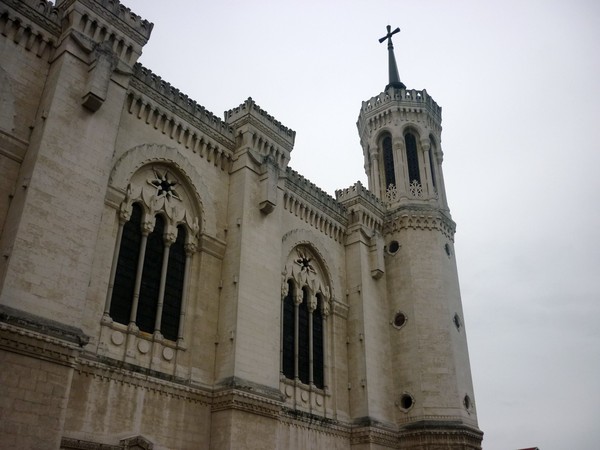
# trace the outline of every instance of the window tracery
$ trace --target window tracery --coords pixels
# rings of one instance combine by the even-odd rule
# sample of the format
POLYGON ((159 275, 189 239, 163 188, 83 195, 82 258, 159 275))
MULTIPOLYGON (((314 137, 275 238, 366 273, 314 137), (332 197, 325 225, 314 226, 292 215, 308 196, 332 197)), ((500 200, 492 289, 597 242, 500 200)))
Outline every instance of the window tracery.
POLYGON ((302 245, 296 247, 289 256, 283 272, 282 283, 282 312, 281 373, 285 378, 322 389, 326 386, 325 372, 326 326, 330 309, 329 304, 331 296, 328 282, 314 254, 309 247, 302 245))
POLYGON ((103 320, 108 323, 117 322, 128 326, 129 331, 136 333, 140 331, 153 334, 156 339, 166 339, 180 342, 183 338, 183 321, 185 314, 185 291, 191 259, 197 248, 199 229, 198 211, 193 200, 175 173, 167 167, 160 165, 145 166, 132 176, 124 199, 119 208, 119 225, 103 320))

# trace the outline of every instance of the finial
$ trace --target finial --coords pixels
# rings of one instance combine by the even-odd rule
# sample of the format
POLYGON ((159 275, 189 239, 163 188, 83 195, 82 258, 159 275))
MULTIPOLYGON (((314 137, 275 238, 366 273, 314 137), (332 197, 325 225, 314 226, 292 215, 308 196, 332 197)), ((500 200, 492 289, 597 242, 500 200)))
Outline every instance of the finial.
POLYGON ((400 88, 405 89, 406 87, 400 80, 396 63, 392 41, 392 36, 400 31, 399 27, 392 31, 391 30, 391 26, 387 24, 387 35, 379 39, 380 44, 387 39, 388 41, 389 74, 389 82, 385 89, 389 87, 400 88))

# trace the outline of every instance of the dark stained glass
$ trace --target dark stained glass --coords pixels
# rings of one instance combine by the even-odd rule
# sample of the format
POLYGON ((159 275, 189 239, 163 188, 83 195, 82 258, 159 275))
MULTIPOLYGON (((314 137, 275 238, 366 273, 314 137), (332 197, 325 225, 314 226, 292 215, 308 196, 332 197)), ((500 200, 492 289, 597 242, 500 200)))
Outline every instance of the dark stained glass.
POLYGON ((298 375, 301 382, 308 384, 309 382, 309 369, 310 365, 309 358, 309 324, 308 295, 308 289, 303 287, 303 303, 299 306, 298 341, 298 375))
POLYGON ((294 379, 294 304, 293 299, 294 287, 292 282, 288 280, 288 295, 284 298, 283 311, 283 355, 282 368, 285 378, 294 379))
POLYGON ((324 362, 323 339, 323 326, 322 303, 322 297, 319 293, 317 296, 317 307, 313 313, 313 381, 315 386, 322 389, 324 386, 324 362))
POLYGON ((186 232, 184 225, 179 227, 176 241, 171 245, 170 249, 166 281, 162 316, 161 323, 161 332, 165 338, 173 341, 177 340, 178 334, 181 309, 186 258, 184 244, 185 246, 186 232))
POLYGON ((407 162, 409 178, 409 184, 416 180, 419 183, 421 183, 420 173, 419 168, 417 148, 415 136, 408 132, 405 136, 406 152, 407 158, 407 162))
POLYGON ((136 323, 140 330, 146 332, 150 333, 154 332, 155 321, 161 275, 162 262, 164 250, 164 243, 163 239, 164 227, 164 221, 161 215, 157 215, 154 229, 149 235, 147 239, 146 248, 137 314, 136 323))
POLYGON ((138 260, 139 256, 141 237, 141 228, 142 208, 137 203, 132 205, 132 213, 129 221, 124 224, 121 241, 111 301, 110 312, 110 317, 116 322, 124 324, 128 324, 130 319, 138 260))
POLYGON ((390 185, 396 185, 396 181, 395 174, 393 152, 392 144, 392 140, 390 136, 386 136, 382 141, 383 151, 383 158, 385 177, 386 184, 385 186, 386 190, 390 185))

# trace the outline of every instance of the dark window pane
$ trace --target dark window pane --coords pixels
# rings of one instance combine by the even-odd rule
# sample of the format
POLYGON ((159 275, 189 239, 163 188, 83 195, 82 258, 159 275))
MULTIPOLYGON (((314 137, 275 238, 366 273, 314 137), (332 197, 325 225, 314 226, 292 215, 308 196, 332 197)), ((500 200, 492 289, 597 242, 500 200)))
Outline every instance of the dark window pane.
POLYGON ((110 308, 110 316, 116 322, 124 324, 129 324, 131 311, 140 246, 141 238, 141 226, 142 208, 137 204, 133 204, 132 209, 132 213, 130 219, 124 226, 121 240, 110 308))
POLYGON ((392 140, 390 136, 386 136, 382 141, 383 151, 383 157, 385 177, 386 183, 385 188, 387 189, 391 185, 396 185, 393 153, 392 144, 392 140))
POLYGON ((300 380, 304 383, 309 384, 309 322, 308 299, 308 288, 303 288, 303 301, 299 308, 298 350, 298 375, 300 380))
POLYGON ((322 389, 324 386, 324 360, 323 337, 323 327, 322 304, 322 297, 317 294, 317 307, 313 314, 313 379, 315 386, 322 389))
POLYGON ((183 287, 186 260, 184 244, 185 245, 186 232, 185 227, 179 225, 176 242, 171 245, 170 249, 162 316, 161 323, 161 332, 166 339, 175 341, 178 336, 179 323, 181 310, 181 304, 184 286, 183 287))
POLYGON ((417 148, 415 136, 410 133, 406 133, 405 138, 407 160, 409 179, 409 183, 410 183, 416 180, 419 183, 421 183, 419 168, 417 148))
POLYGON ((294 310, 293 293, 294 287, 291 281, 288 281, 288 295, 284 298, 283 313, 283 373, 286 378, 293 379, 294 377, 294 310))
POLYGON ((162 262, 164 250, 164 243, 163 239, 164 227, 164 219, 159 215, 157 215, 154 229, 147 239, 141 286, 137 314, 136 323, 140 330, 145 332, 152 333, 154 329, 160 282, 162 262))

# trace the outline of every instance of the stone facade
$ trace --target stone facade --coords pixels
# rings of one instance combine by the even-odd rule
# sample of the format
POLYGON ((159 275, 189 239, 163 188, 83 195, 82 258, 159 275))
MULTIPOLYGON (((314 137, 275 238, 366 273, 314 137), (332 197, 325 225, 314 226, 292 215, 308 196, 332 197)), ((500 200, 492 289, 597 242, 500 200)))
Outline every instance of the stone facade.
POLYGON ((288 166, 296 135, 249 99, 227 112, 222 120, 136 62, 153 26, 114 0, 62 0, 53 5, 42 0, 0 0, 0 436, 3 448, 68 449, 321 449, 480 449, 482 434, 478 429, 453 245, 455 227, 448 210, 441 169, 441 110, 426 92, 392 86, 362 105, 358 125, 369 183, 339 190, 334 199, 288 166))

